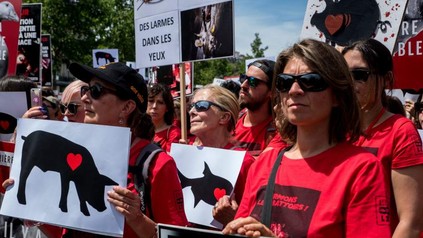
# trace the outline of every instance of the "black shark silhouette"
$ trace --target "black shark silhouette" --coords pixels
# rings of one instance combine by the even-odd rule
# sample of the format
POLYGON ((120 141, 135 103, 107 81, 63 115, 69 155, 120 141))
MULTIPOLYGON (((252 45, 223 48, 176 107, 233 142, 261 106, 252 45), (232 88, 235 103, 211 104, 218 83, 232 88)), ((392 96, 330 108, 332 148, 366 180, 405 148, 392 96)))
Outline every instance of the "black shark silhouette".
POLYGON ((233 185, 229 181, 224 178, 214 175, 211 171, 209 167, 205 161, 204 163, 205 167, 203 173, 204 177, 191 179, 186 177, 178 170, 179 177, 181 181, 182 188, 190 186, 194 196, 194 209, 201 200, 202 200, 206 203, 213 206, 222 196, 226 195, 230 195, 233 189, 233 185))
POLYGON ((358 40, 368 39, 374 35, 379 24, 382 31, 386 30, 387 25, 391 24, 388 22, 380 22, 380 10, 376 0, 353 0, 355 1, 341 0, 336 1, 330 0, 325 0, 326 6, 323 12, 314 14, 311 19, 310 23, 315 26, 319 31, 323 33, 327 41, 331 43, 335 43, 342 46, 346 46, 358 40))
POLYGON ((14 117, 8 114, 0 112, 0 134, 9 134, 13 133, 17 125, 17 119, 14 117))
POLYGON ((61 183, 61 194, 59 207, 63 212, 67 212, 67 198, 69 189, 70 181, 74 182, 80 202, 80 210, 84 215, 89 216, 90 214, 87 207, 87 203, 100 212, 106 210, 104 198, 105 185, 118 185, 115 181, 99 173, 99 172, 89 151, 84 147, 55 134, 50 133, 43 131, 34 131, 26 137, 22 136, 24 141, 22 152, 21 171, 17 196, 19 204, 26 204, 26 199, 25 190, 27 179, 32 169, 36 166, 44 172, 49 171, 54 171, 60 173, 61 183))

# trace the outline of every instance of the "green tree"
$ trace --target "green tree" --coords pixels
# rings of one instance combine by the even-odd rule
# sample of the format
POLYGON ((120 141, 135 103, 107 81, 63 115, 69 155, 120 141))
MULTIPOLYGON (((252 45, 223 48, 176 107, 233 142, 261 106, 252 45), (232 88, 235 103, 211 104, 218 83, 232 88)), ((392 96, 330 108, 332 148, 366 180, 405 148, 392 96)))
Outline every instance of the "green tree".
POLYGON ((250 43, 252 53, 253 55, 251 56, 247 54, 248 57, 255 58, 263 57, 265 56, 264 51, 266 51, 268 48, 268 46, 266 46, 263 48, 261 48, 262 42, 260 36, 259 38, 259 33, 255 33, 255 38, 251 44, 250 43))
POLYGON ((23 3, 42 3, 42 34, 51 34, 54 69, 57 72, 61 65, 74 61, 80 62, 86 64, 91 65, 92 61, 92 50, 98 48, 115 48, 119 50, 119 61, 131 61, 135 60, 135 44, 133 6, 133 0, 81 0, 76 2, 69 0, 24 0, 23 3))

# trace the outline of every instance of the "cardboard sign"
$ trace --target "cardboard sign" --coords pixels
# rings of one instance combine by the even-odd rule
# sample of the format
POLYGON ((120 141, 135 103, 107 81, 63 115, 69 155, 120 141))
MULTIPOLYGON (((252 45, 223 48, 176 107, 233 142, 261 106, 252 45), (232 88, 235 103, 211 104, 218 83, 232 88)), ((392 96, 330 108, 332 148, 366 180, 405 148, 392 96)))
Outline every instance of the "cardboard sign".
POLYGON ((229 150, 207 147, 202 147, 173 143, 171 147, 170 155, 174 158, 178 169, 183 192, 185 211, 188 221, 198 224, 222 229, 222 225, 212 217, 212 208, 221 197, 227 195, 232 195, 239 172, 246 152, 244 151, 229 150))
POLYGON ((123 236, 124 218, 108 201, 106 193, 111 190, 113 185, 119 185, 126 188, 130 140, 130 132, 129 128, 33 119, 19 119, 15 148, 14 159, 11 170, 10 177, 14 179, 14 184, 7 189, 0 213, 4 215, 100 234, 115 236, 123 236))

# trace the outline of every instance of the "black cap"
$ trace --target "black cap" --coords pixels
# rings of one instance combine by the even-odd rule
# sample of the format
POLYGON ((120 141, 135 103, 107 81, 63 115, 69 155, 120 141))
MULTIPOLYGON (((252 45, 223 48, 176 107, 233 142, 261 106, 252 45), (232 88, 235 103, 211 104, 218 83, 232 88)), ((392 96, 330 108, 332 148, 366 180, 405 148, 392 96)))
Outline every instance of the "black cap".
POLYGON ((101 66, 98 68, 94 68, 77 63, 71 63, 69 67, 69 71, 77 78, 85 82, 89 83, 92 78, 97 78, 105 81, 115 86, 118 91, 123 93, 136 102, 137 105, 141 112, 146 112, 147 106, 147 87, 145 83, 144 79, 137 71, 130 67, 129 67, 122 63, 118 62, 114 62, 101 66))
POLYGON ((263 59, 259 60, 257 60, 253 62, 248 65, 248 69, 250 66, 254 66, 262 70, 268 77, 269 81, 269 85, 272 85, 273 75, 275 64, 275 62, 271 60, 263 59))

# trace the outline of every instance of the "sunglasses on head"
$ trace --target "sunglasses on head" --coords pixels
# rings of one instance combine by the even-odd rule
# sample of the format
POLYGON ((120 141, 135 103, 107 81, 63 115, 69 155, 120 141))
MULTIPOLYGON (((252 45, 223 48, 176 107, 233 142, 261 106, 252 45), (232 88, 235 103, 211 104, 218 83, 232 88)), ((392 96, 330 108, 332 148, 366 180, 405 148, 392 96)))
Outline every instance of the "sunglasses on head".
POLYGON ((69 103, 66 105, 64 104, 60 104, 59 107, 62 114, 65 114, 66 110, 68 110, 70 114, 75 115, 77 113, 78 107, 79 105, 80 107, 80 104, 74 103, 69 103))
POLYGON ((351 72, 352 75, 354 80, 357 81, 367 82, 368 78, 370 74, 370 71, 366 69, 355 69, 351 70, 351 72))
POLYGON ((262 83, 267 84, 267 82, 260 79, 252 76, 248 76, 244 74, 240 74, 240 78, 239 79, 241 84, 243 84, 247 79, 248 81, 248 83, 250 87, 254 88, 258 86, 258 84, 262 83))
POLYGON ((319 92, 323 91, 329 87, 329 86, 318 73, 310 73, 298 75, 293 75, 281 73, 277 75, 276 80, 276 87, 279 92, 288 92, 291 88, 294 82, 297 82, 302 90, 305 92, 319 92))
POLYGON ((211 106, 215 106, 221 110, 223 111, 227 111, 224 108, 217 104, 213 102, 204 100, 201 100, 194 103, 193 103, 189 106, 189 110, 193 109, 194 107, 197 112, 204 112, 208 110, 211 106))
POLYGON ((81 89, 81 97, 85 95, 89 90, 90 92, 90 94, 93 99, 99 99, 103 94, 110 93, 116 93, 116 91, 111 89, 109 89, 99 84, 95 84, 91 86, 82 86, 81 89))

